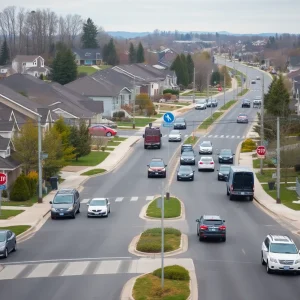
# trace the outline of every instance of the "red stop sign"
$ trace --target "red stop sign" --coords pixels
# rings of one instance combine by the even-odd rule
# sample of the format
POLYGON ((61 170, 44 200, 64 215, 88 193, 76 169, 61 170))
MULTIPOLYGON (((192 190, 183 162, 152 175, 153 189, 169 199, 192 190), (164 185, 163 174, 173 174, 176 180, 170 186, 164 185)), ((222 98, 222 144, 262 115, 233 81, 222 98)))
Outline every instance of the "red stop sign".
POLYGON ((222 91, 222 87, 220 87, 219 86, 218 91, 222 91))
POLYGON ((258 146, 256 150, 257 155, 264 156, 266 153, 266 148, 263 146, 258 146))
POLYGON ((0 185, 5 185, 7 181, 7 175, 3 173, 0 173, 0 185))

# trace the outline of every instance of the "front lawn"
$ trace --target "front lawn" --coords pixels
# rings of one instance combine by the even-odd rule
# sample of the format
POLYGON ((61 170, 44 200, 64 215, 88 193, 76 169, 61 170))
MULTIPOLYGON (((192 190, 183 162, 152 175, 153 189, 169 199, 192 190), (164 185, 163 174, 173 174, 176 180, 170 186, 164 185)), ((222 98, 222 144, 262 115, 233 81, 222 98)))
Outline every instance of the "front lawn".
MULTIPOLYGON (((269 159, 263 159, 263 167, 266 168, 275 168, 275 166, 271 160, 269 159)), ((261 159, 257 158, 258 159, 253 159, 253 168, 259 169, 260 167, 260 163, 261 159)))
POLYGON ((23 212, 25 211, 23 210, 9 210, 1 209, 1 212, 0 219, 2 219, 2 220, 10 218, 18 215, 23 212))
POLYGON ((221 111, 213 113, 212 117, 213 118, 209 117, 203 121, 203 123, 197 128, 200 129, 208 129, 214 122, 215 121, 221 116, 222 116, 223 112, 219 112, 221 111))
POLYGON ((67 161, 67 165, 72 166, 95 166, 99 164, 104 161, 109 154, 109 152, 95 151, 93 151, 88 154, 88 155, 78 158, 78 160, 67 161))
POLYGON ((103 173, 107 171, 104 169, 93 169, 86 172, 80 174, 82 175, 85 176, 90 176, 103 173))
MULTIPOLYGON (((161 228, 153 228, 147 230, 142 233, 136 247, 137 250, 142 252, 151 253, 159 253, 161 250, 161 228)), ((164 252, 169 252, 178 249, 180 246, 181 237, 181 233, 179 230, 172 228, 165 228, 164 231, 164 252)))
MULTIPOLYGON (((164 218, 172 218, 179 217, 181 213, 181 205, 180 201, 176 198, 171 196, 169 200, 164 199, 164 218)), ((147 209, 146 214, 147 216, 155 218, 161 218, 161 208, 157 208, 157 201, 161 201, 161 197, 159 197, 151 202, 147 209)))
POLYGON ((28 200, 24 201, 2 201, 2 206, 19 206, 30 207, 34 204, 38 202, 38 196, 36 195, 34 196, 28 200))
MULTIPOLYGON (((281 177, 281 182, 285 181, 285 178, 287 178, 287 181, 290 182, 296 182, 296 176, 297 178, 300 174, 300 172, 295 172, 294 169, 281 169, 280 173, 281 177)), ((273 179, 272 176, 273 173, 276 173, 276 169, 272 169, 274 170, 263 170, 263 175, 262 175, 259 173, 256 174, 257 177, 260 182, 263 182, 276 181, 276 179, 273 179)))
POLYGON ((231 100, 229 101, 224 105, 219 109, 221 110, 227 110, 228 109, 238 101, 236 100, 231 100))
POLYGON ((199 137, 195 136, 191 136, 187 138, 184 142, 184 144, 189 144, 193 145, 196 144, 197 140, 198 142, 199 137))
POLYGON ((87 66, 78 66, 77 68, 78 74, 83 73, 87 73, 87 75, 91 75, 95 73, 96 71, 97 73, 97 69, 93 68, 95 67, 87 66))
POLYGON ((107 145, 107 146, 111 147, 109 146, 114 146, 115 147, 121 144, 121 141, 116 141, 112 140, 108 142, 107 145))
POLYGON ((110 141, 117 141, 115 142, 120 141, 124 141, 128 138, 124 137, 114 136, 114 138, 110 141))
POLYGON ((155 104, 157 112, 159 107, 160 112, 161 111, 173 111, 180 108, 179 106, 172 105, 156 104, 155 104))
POLYGON ((15 233, 16 235, 17 236, 29 229, 32 226, 24 225, 21 225, 17 226, 12 226, 4 227, 0 227, 0 230, 9 230, 15 233))
MULTIPOLYGON (((138 127, 144 127, 148 125, 150 123, 152 123, 157 120, 153 118, 135 118, 135 126, 138 127)), ((119 121, 116 122, 118 126, 132 126, 133 121, 131 119, 129 122, 119 121)))

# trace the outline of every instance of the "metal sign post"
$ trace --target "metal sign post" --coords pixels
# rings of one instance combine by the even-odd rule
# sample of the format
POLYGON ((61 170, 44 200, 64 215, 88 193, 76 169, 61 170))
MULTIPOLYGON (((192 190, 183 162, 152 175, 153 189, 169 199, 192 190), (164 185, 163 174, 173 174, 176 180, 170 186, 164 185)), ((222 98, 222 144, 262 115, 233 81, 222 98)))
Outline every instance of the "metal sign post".
POLYGON ((2 190, 5 190, 6 189, 7 179, 7 175, 4 173, 0 173, 0 217, 1 215, 1 210, 2 194, 2 190))
POLYGON ((164 183, 162 183, 162 187, 161 204, 161 287, 163 290, 164 286, 164 183))

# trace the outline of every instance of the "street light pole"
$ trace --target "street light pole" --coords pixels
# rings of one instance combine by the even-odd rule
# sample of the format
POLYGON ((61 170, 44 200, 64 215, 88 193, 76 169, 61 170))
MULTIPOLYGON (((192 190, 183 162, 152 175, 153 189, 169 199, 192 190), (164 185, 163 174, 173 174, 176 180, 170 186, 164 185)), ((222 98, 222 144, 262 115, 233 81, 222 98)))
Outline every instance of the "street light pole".
POLYGON ((224 107, 226 103, 226 94, 225 96, 226 90, 226 75, 227 71, 226 60, 226 54, 225 56, 225 62, 224 77, 224 85, 223 83, 224 87, 223 86, 224 90, 224 107))
POLYGON ((42 135, 41 122, 41 118, 42 117, 38 116, 38 203, 42 203, 43 202, 42 193, 42 135))
POLYGON ((163 290, 164 286, 164 184, 162 184, 161 204, 161 287, 163 290))
POLYGON ((195 73, 195 68, 194 66, 193 79, 193 103, 195 103, 195 75, 196 71, 195 73))
POLYGON ((280 173, 280 119, 281 118, 277 117, 277 177, 276 175, 277 181, 277 192, 276 203, 280 204, 281 203, 280 194, 280 180, 281 182, 280 173))
MULTIPOLYGON (((262 89, 262 93, 261 110, 261 119, 260 123, 261 123, 260 129, 261 145, 262 146, 263 146, 264 140, 264 76, 263 74, 262 89)), ((260 161, 260 174, 263 174, 263 158, 261 158, 260 161)))
POLYGON ((135 75, 134 77, 133 92, 133 119, 132 128, 135 129, 135 110, 136 94, 136 90, 135 75))

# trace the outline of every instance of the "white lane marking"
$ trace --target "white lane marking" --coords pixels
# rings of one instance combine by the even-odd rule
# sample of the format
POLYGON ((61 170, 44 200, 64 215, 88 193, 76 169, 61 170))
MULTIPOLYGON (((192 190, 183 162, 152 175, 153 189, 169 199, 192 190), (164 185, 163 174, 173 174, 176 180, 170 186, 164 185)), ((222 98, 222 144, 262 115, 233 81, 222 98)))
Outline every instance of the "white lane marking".
POLYGON ((79 275, 83 274, 89 263, 90 262, 84 261, 80 261, 82 262, 74 262, 70 263, 64 271, 60 276, 70 276, 79 275))
POLYGON ((90 199, 84 199, 80 202, 82 203, 85 204, 83 203, 88 203, 90 199))
POLYGON ((208 138, 210 138, 214 135, 209 135, 208 138))
POLYGON ((167 137, 167 135, 162 136, 165 137, 167 137))
POLYGON ((152 201, 154 198, 154 196, 147 196, 146 199, 146 201, 152 201))
POLYGON ((48 277, 58 264, 59 263, 42 263, 44 264, 40 264, 25 278, 33 278, 48 277))
POLYGON ((4 268, 0 273, 0 280, 11 279, 15 278, 17 275, 25 269, 26 265, 12 265, 4 268))
POLYGON ((234 138, 235 136, 234 135, 230 138, 234 138))
POLYGON ((95 274, 116 274, 119 268, 121 262, 120 260, 116 260, 114 261, 102 261, 97 269, 94 273, 95 274))
POLYGON ((125 198, 123 197, 117 197, 115 200, 115 202, 120 202, 125 198))
POLYGON ((240 137, 241 136, 237 136, 238 140, 240 137))
POLYGON ((227 135, 226 138, 229 138, 229 135, 227 135))
POLYGON ((215 135, 214 138, 217 138, 218 136, 219 135, 215 135))
POLYGON ((138 197, 133 197, 129 200, 132 201, 137 201, 138 199, 138 197))
POLYGON ((244 249, 242 249, 243 254, 246 255, 246 253, 244 249))
POLYGON ((220 138, 224 138, 224 135, 221 135, 220 138))

